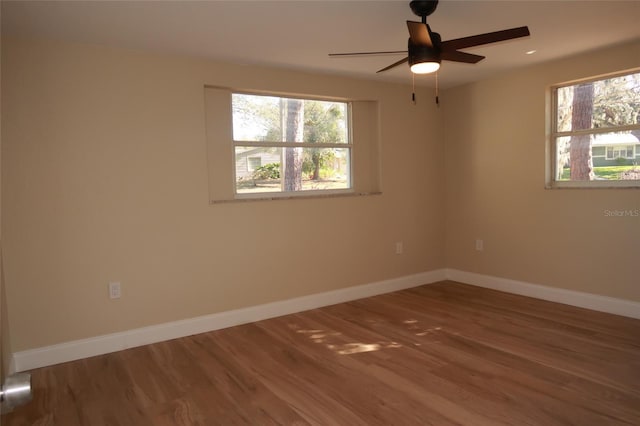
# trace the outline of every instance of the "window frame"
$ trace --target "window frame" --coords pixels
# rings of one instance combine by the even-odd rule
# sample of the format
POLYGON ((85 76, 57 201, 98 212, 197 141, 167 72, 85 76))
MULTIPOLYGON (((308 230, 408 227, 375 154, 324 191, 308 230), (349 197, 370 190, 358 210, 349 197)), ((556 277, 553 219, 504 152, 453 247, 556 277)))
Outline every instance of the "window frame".
POLYGON ((331 93, 298 93, 252 88, 245 88, 203 84, 204 115, 204 127, 206 146, 206 158, 208 189, 208 201, 210 205, 218 205, 228 203, 235 203, 316 199, 343 197, 377 196, 383 193, 382 172, 382 148, 381 103, 379 99, 338 96, 331 93), (318 191, 302 191, 287 194, 269 192, 257 193, 257 198, 237 198, 234 191, 235 185, 234 167, 235 155, 233 145, 232 93, 251 93, 284 97, 300 97, 305 99, 343 102, 351 104, 349 138, 353 145, 351 153, 351 191, 335 193, 318 193, 318 191))
MULTIPOLYGON (((354 182, 353 156, 354 152, 353 145, 352 101, 327 97, 301 96, 271 92, 258 92, 235 90, 230 90, 232 100, 234 94, 256 96, 275 97, 285 99, 294 99, 314 101, 342 103, 346 105, 345 117, 347 141, 330 143, 300 142, 272 141, 254 141, 236 140, 232 132, 231 142, 233 155, 233 198, 238 200, 249 199, 267 199, 301 197, 312 197, 338 195, 347 195, 355 193, 354 182), (348 188, 324 189, 313 189, 294 191, 269 191, 249 193, 239 193, 237 187, 237 174, 235 154, 237 147, 270 148, 333 148, 348 149, 349 156, 348 161, 348 188)), ((233 99, 229 108, 233 109, 233 99)), ((233 110, 231 114, 233 119, 233 110)))
MULTIPOLYGON (((557 140, 562 137, 570 137, 576 135, 592 135, 629 131, 640 130, 640 123, 619 126, 605 127, 565 131, 558 131, 558 98, 557 94, 559 89, 584 83, 600 81, 623 76, 640 73, 640 68, 634 68, 607 74, 604 74, 552 85, 549 88, 550 110, 547 114, 548 130, 546 172, 547 177, 545 188, 550 189, 575 188, 581 189, 608 188, 625 188, 640 189, 640 180, 606 180, 572 181, 556 180, 558 163, 557 140)), ((605 147, 605 157, 606 159, 608 150, 605 147)))

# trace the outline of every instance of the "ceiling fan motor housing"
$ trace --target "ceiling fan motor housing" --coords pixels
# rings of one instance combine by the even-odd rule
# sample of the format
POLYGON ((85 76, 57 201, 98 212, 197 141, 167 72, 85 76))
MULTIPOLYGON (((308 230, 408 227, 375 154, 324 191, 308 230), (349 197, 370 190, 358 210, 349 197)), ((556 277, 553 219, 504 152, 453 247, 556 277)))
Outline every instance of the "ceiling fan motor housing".
POLYGON ((416 45, 409 38, 408 45, 408 61, 410 66, 420 63, 429 62, 441 62, 439 51, 434 47, 423 45, 416 45))
POLYGON ((408 40, 408 52, 409 66, 419 63, 428 62, 441 62, 441 38, 439 33, 432 32, 428 24, 427 26, 427 30, 429 34, 432 46, 414 43, 410 37, 408 40))

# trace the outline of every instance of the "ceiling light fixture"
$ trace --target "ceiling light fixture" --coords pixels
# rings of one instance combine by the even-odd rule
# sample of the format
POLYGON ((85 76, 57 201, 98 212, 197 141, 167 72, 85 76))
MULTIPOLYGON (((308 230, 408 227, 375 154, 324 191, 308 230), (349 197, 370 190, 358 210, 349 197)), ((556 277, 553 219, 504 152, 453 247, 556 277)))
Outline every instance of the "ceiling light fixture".
POLYGON ((437 51, 432 46, 421 46, 413 44, 409 39, 409 63, 411 71, 416 74, 426 74, 436 72, 440 67, 440 63, 441 61, 437 51))
POLYGON ((432 73, 436 71, 440 68, 440 63, 433 61, 426 62, 422 62, 413 64, 410 68, 413 73, 418 74, 425 74, 432 73))
POLYGON ((534 50, 530 50, 524 53, 527 55, 531 55, 536 53, 538 51, 534 50))

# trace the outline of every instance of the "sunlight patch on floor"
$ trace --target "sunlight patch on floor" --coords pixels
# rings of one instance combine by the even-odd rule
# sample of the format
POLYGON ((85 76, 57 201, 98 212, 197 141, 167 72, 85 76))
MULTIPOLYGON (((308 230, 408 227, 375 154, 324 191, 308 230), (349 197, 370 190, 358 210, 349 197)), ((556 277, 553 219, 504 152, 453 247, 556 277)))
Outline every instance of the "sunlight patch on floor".
MULTIPOLYGON (((296 333, 305 335, 315 343, 322 343, 330 350, 342 355, 346 355, 369 352, 376 351, 383 349, 391 349, 403 347, 402 345, 396 342, 388 341, 369 343, 358 342, 350 343, 337 343, 335 338, 343 334, 339 332, 317 329, 295 329, 296 333)), ((289 326, 292 328, 298 328, 294 326, 289 326)), ((343 336, 341 340, 346 340, 343 336)))
POLYGON ((417 333, 415 334, 418 336, 425 336, 429 334, 432 334, 442 329, 442 327, 432 327, 428 329, 417 333))
POLYGON ((342 355, 348 355, 352 354, 376 351, 383 349, 395 348, 399 348, 403 346, 395 342, 387 342, 369 343, 371 344, 357 342, 359 343, 349 343, 337 345, 328 344, 327 347, 332 350, 342 355))
POLYGON ((408 330, 412 331, 416 336, 423 337, 428 335, 435 334, 443 329, 441 326, 433 326, 426 328, 420 326, 418 320, 413 319, 409 319, 402 322, 407 325, 408 330))
POLYGON ((339 336, 343 333, 333 331, 329 331, 314 329, 300 329, 295 331, 296 333, 308 335, 311 340, 316 343, 325 343, 326 338, 335 336, 339 336))

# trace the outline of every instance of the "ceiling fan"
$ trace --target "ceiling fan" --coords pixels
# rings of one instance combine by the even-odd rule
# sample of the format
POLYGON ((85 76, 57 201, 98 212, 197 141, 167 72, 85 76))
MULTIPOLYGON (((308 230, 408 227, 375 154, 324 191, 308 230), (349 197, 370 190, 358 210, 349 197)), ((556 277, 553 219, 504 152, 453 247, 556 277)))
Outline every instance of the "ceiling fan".
POLYGON ((408 41, 408 49, 404 51, 387 51, 371 52, 337 53, 329 54, 330 57, 391 54, 409 54, 405 58, 377 71, 377 73, 386 71, 402 64, 408 62, 413 73, 420 74, 432 73, 438 70, 442 60, 475 64, 486 57, 458 51, 462 49, 523 37, 530 35, 528 27, 524 26, 445 41, 441 40, 440 34, 433 32, 425 19, 434 12, 438 4, 438 0, 428 0, 426 1, 410 1, 410 7, 414 14, 421 17, 421 22, 407 21, 410 37, 408 41))

